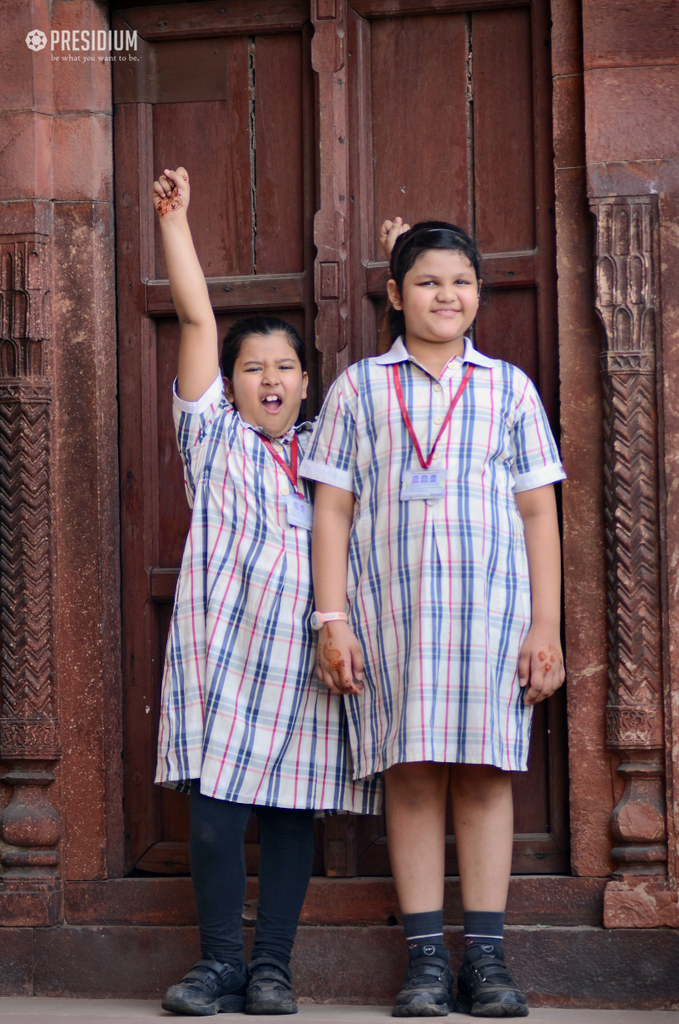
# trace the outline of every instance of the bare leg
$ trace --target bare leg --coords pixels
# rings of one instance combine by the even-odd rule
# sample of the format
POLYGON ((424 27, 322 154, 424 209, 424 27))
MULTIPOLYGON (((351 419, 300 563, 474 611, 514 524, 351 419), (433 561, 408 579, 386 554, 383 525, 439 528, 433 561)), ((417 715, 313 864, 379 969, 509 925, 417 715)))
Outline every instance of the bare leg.
POLYGON ((412 762, 393 766, 384 773, 385 785, 385 809, 390 860, 401 911, 406 914, 439 910, 443 905, 445 834, 445 820, 449 779, 449 765, 430 762, 412 762))
MULTIPOLYGON (((504 914, 511 866, 513 838, 513 806, 510 774, 490 766, 457 764, 451 766, 451 793, 461 884, 464 911, 504 914)), ((458 976, 457 1004, 461 1011, 484 1017, 522 1017, 529 1014, 525 996, 518 988, 507 967, 501 945, 494 940, 490 946, 472 939, 466 946, 465 957, 458 976)))
POLYGON ((385 806, 390 860, 400 906, 404 916, 404 927, 409 949, 409 966, 402 988, 396 996, 392 1015, 396 1017, 446 1016, 453 1004, 454 977, 450 969, 442 933, 442 913, 444 889, 445 820, 449 779, 449 765, 429 762, 397 764, 385 772, 385 806))
POLYGON ((486 765, 452 764, 450 768, 450 788, 463 904, 464 910, 505 912, 511 866, 513 839, 513 804, 510 773, 486 765))

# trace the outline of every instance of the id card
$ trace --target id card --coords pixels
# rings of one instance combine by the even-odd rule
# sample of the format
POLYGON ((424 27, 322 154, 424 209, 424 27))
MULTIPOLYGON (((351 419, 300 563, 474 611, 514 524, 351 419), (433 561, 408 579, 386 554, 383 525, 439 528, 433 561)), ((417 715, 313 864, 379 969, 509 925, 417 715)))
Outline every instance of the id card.
POLYGON ((447 470, 443 469, 429 469, 427 470, 404 470, 402 477, 400 496, 400 501, 435 499, 445 498, 447 470))
POLYGON ((313 525, 313 504, 293 493, 287 497, 287 516, 289 526, 311 530, 313 525))

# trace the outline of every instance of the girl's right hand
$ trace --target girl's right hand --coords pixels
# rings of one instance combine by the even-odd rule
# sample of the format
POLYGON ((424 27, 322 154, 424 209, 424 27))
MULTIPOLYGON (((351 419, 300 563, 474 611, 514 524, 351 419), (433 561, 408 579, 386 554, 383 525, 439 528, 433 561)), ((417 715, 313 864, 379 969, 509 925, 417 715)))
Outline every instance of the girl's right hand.
POLYGON ((364 666, 363 654, 358 640, 348 625, 341 621, 332 621, 323 625, 318 637, 317 660, 317 673, 319 678, 331 692, 342 695, 349 694, 359 694, 363 688, 362 682, 364 666))
POLYGON ((154 206, 160 217, 167 216, 183 208, 185 214, 188 209, 190 197, 190 189, 188 173, 184 167, 180 167, 175 170, 165 169, 164 173, 154 182, 152 191, 154 206))
POLYGON ((380 228, 379 241, 387 260, 390 260, 393 247, 398 237, 402 234, 410 230, 410 225, 403 223, 402 217, 396 216, 393 221, 389 220, 385 220, 380 228))

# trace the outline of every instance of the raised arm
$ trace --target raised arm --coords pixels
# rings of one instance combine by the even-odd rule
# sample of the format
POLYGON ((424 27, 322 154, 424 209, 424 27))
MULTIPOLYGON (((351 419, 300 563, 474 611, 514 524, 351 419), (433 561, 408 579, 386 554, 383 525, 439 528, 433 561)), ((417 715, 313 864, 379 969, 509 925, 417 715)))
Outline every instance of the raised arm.
POLYGON ((178 396, 187 401, 194 401, 201 397, 219 374, 217 327, 205 280, 194 246, 187 218, 190 195, 189 175, 182 166, 174 170, 166 169, 153 186, 153 202, 158 213, 172 296, 181 328, 178 368, 178 396))
MULTIPOLYGON (((383 222, 380 228, 379 240, 386 259, 390 260, 393 247, 398 237, 410 229, 410 225, 404 222, 400 216, 396 216, 393 221, 388 219, 383 222)), ((389 312, 391 305, 388 298, 377 344, 377 354, 383 354, 391 347, 392 341, 389 329, 389 312)))
POLYGON ((561 559, 557 515, 553 484, 517 493, 516 503, 523 521, 531 588, 532 624, 521 651, 519 662, 519 681, 522 686, 529 686, 524 700, 531 705, 550 696, 564 682, 565 674, 560 639, 560 601, 561 559))

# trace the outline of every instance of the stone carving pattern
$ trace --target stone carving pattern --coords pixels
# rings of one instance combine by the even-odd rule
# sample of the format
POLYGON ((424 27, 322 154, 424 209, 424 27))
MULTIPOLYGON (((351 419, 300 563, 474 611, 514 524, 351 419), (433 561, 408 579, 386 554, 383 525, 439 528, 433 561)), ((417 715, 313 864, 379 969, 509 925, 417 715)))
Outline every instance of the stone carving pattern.
POLYGON ((0 339, 0 624, 2 636, 2 709, 0 715, 0 752, 4 758, 53 758, 59 754, 57 720, 53 679, 52 624, 50 457, 51 381, 45 376, 48 343, 44 308, 48 290, 48 245, 40 236, 30 236, 0 243, 0 339))
POLYGON ((609 663, 609 691, 606 722, 608 746, 624 756, 619 771, 625 781, 625 791, 612 816, 612 832, 619 845, 612 852, 625 873, 655 873, 663 871, 667 852, 662 842, 665 836, 664 778, 662 760, 663 736, 659 532, 658 449, 656 383, 657 267, 657 208, 653 197, 595 199, 591 203, 597 218, 597 310, 605 330, 605 348, 601 357, 604 386, 605 503, 608 574, 609 663))

